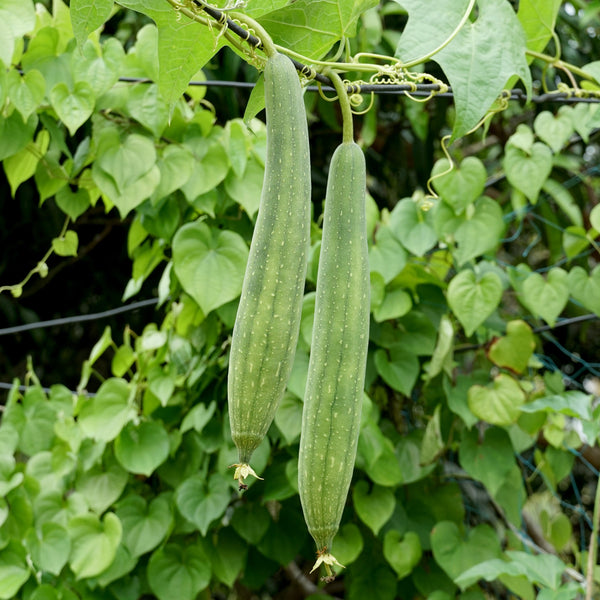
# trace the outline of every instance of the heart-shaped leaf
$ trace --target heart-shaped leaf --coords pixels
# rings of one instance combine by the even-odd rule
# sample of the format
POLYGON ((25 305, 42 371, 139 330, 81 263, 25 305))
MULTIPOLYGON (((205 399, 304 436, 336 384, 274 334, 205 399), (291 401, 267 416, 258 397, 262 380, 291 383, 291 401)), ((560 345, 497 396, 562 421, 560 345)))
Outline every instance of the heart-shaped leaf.
POLYGON ((182 147, 174 145, 168 145, 162 154, 158 159, 157 163, 160 173, 160 181, 152 196, 158 200, 164 198, 182 187, 190 177, 194 167, 194 160, 192 154, 186 149, 182 147))
POLYGON ((444 202, 451 206, 454 212, 458 215, 464 212, 465 208, 483 194, 487 175, 484 164, 477 157, 466 157, 459 166, 455 165, 448 173, 450 164, 446 158, 437 161, 433 167, 431 175, 433 179, 432 184, 444 202))
POLYGON ((347 523, 341 527, 335 537, 332 545, 331 552, 338 560, 342 565, 347 566, 356 560, 362 552, 364 543, 360 530, 354 523, 347 523))
POLYGON ((67 127, 71 135, 74 135, 80 126, 88 120, 92 114, 95 104, 95 97, 94 92, 90 85, 85 81, 79 81, 74 85, 73 89, 69 89, 66 83, 62 82, 56 84, 50 92, 50 100, 53 107, 59 117, 67 127))
POLYGON ((69 536, 66 530, 62 525, 52 522, 47 522, 37 529, 30 529, 27 533, 25 541, 27 548, 31 555, 34 562, 41 570, 49 572, 55 575, 59 575, 63 567, 67 562, 71 548, 71 544, 69 536))
POLYGON ((159 465, 165 461, 169 454, 170 446, 168 433, 158 421, 148 421, 136 425, 129 423, 120 433, 115 442, 115 455, 120 464, 131 473, 140 474, 149 477, 159 465))
POLYGON ((32 140, 38 121, 37 114, 32 114, 25 124, 20 114, 16 111, 7 117, 0 118, 0 160, 3 160, 16 154, 26 146, 32 140))
POLYGON ((245 567, 248 547, 242 539, 229 527, 219 529, 218 538, 214 540, 214 548, 210 548, 211 552, 210 557, 213 572, 216 578, 223 583, 229 588, 233 587, 234 583, 245 567))
POLYGON ((68 524, 68 529, 71 540, 72 546, 69 562, 70 567, 78 579, 93 577, 105 570, 114 560, 117 548, 121 539, 122 531, 121 523, 114 513, 109 512, 105 514, 101 522, 98 516, 90 513, 74 517, 68 524))
POLYGON ((522 320, 512 320, 507 324, 505 336, 495 339, 490 346, 488 352, 488 356, 493 363, 500 367, 508 368, 516 373, 522 373, 526 368, 535 348, 535 341, 533 333, 530 326, 522 320))
POLYGON ((474 212, 455 231, 454 238, 458 246, 455 254, 457 262, 460 266, 478 256, 496 248, 504 231, 504 226, 502 210, 498 203, 488 197, 482 197, 476 202, 474 212))
POLYGON ((407 262, 407 254, 404 248, 389 226, 383 225, 376 231, 375 238, 375 242, 369 249, 369 263, 371 272, 376 272, 382 275, 386 284, 396 277, 404 268, 407 262))
POLYGON ((197 303, 205 314, 238 297, 241 292, 243 278, 248 256, 248 249, 242 237, 233 231, 212 229, 204 222, 193 222, 185 225, 178 230, 173 240, 173 263, 175 272, 184 289, 197 303))
POLYGON ((383 550, 384 556, 397 575, 398 579, 402 579, 411 573, 415 567, 420 562, 422 555, 422 551, 420 539, 417 533, 409 531, 403 536, 399 531, 391 529, 387 532, 384 538, 383 550))
POLYGON ((60 256, 77 256, 78 240, 77 233, 73 230, 67 230, 63 236, 52 239, 52 247, 55 253, 60 256))
POLYGON ((503 165, 508 181, 528 198, 532 204, 536 203, 540 191, 545 181, 551 173, 553 164, 552 151, 545 143, 537 142, 532 145, 531 152, 527 153, 512 145, 506 145, 503 165))
POLYGON ((533 273, 527 277, 522 286, 523 301, 532 314, 543 318, 549 325, 554 326, 556 320, 568 302, 569 294, 568 278, 567 272, 559 268, 553 268, 548 272, 546 280, 538 273, 533 273))
POLYGON ((394 345, 390 350, 389 357, 386 350, 380 349, 375 352, 375 364, 377 371, 388 385, 406 395, 409 395, 416 381, 419 371, 419 362, 417 356, 400 345, 394 345))
POLYGON ((152 140, 137 134, 131 134, 122 143, 117 135, 111 135, 110 129, 98 144, 98 159, 92 164, 92 176, 95 182, 105 196, 116 205, 122 217, 126 216, 129 212, 143 202, 146 198, 150 197, 160 182, 160 171, 156 163, 156 151, 152 140))
POLYGON ((447 292, 448 303, 455 315, 463 326, 468 337, 475 331, 496 308, 500 302, 503 290, 501 280, 495 272, 486 272, 478 281, 474 272, 470 270, 464 270, 457 274, 450 282, 447 292))
POLYGON ((529 155, 531 151, 534 141, 534 134, 530 127, 522 123, 517 126, 516 131, 507 139, 507 144, 517 148, 529 155))
POLYGON ((245 168, 243 175, 238 175, 232 170, 225 180, 225 189, 229 195, 242 207, 250 217, 254 217, 259 207, 261 192, 263 187, 264 171, 264 166, 260 164, 254 156, 250 156, 245 168))
POLYGON ((37 108, 44 98, 46 83, 42 74, 37 69, 32 69, 22 76, 21 76, 17 70, 12 70, 8 72, 6 79, 6 88, 11 101, 22 116, 24 121, 27 121, 29 117, 37 108))
POLYGON ((390 216, 389 225, 395 235, 409 252, 417 256, 422 256, 436 244, 437 240, 437 235, 433 226, 433 215, 432 211, 424 211, 414 199, 410 198, 406 198, 399 201, 393 210, 390 216))
POLYGON ((207 587, 211 578, 211 571, 210 562, 199 543, 185 546, 179 544, 171 543, 156 550, 152 555, 148 564, 147 572, 148 582, 152 591, 161 600, 194 600, 200 591, 207 587))
POLYGON ((211 522, 221 516, 225 511, 229 502, 231 489, 228 480, 217 474, 212 474, 208 481, 202 475, 195 475, 188 478, 176 489, 175 499, 178 509, 185 518, 194 523, 205 537, 211 522))
POLYGON ((571 118, 563 112, 559 112, 557 116, 548 111, 543 111, 537 115, 534 124, 534 131, 541 140, 548 144, 555 153, 559 153, 574 131, 571 118))
POLYGON ((474 429, 463 433, 459 449, 459 459, 461 467, 474 479, 482 483, 491 495, 495 495, 509 478, 512 470, 515 465, 514 452, 510 438, 504 429, 497 427, 491 427, 484 432, 482 440, 478 431, 474 429))
POLYGON ((375 484, 369 493, 369 484, 364 480, 359 482, 354 486, 353 495, 353 500, 355 509, 360 519, 377 535, 381 528, 389 519, 392 515, 396 504, 396 501, 393 493, 390 489, 376 485, 375 484))
POLYGON ((566 256, 571 259, 577 256, 587 248, 590 244, 586 230, 581 226, 569 226, 564 229, 562 239, 562 243, 566 256))
POLYGON ((90 205, 90 197, 88 191, 84 188, 80 188, 74 193, 69 186, 63 186, 57 193, 55 198, 56 202, 60 209, 70 217, 74 221, 82 214, 85 212, 90 205))
POLYGON ((118 504, 116 512, 123 526, 123 542, 133 557, 137 557, 155 548, 164 538, 172 524, 173 518, 171 506, 166 494, 162 494, 154 498, 148 505, 145 499, 137 495, 130 495, 118 504))
POLYGON ((569 273, 568 278, 568 283, 571 295, 576 301, 580 303, 589 310, 600 316, 600 265, 597 265, 589 276, 583 268, 578 266, 574 267, 569 273))
POLYGON ((525 394, 517 382, 508 375, 499 374, 489 386, 474 385, 468 391, 468 404, 471 411, 482 420, 495 425, 510 425, 515 423, 520 413, 520 407, 525 401, 525 394))
POLYGON ((493 528, 486 524, 479 525, 472 529, 466 536, 462 535, 456 523, 449 521, 443 521, 436 523, 431 532, 431 543, 434 557, 436 561, 451 579, 454 579, 471 567, 483 561, 501 557, 501 552, 499 538, 493 528))

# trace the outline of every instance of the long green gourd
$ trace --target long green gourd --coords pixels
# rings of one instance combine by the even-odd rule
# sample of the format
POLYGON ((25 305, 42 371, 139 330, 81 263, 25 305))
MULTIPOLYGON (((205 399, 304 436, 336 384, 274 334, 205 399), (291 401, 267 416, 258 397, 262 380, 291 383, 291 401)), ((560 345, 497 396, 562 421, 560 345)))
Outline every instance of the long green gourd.
POLYGON ((263 188, 231 344, 228 379, 228 399, 232 438, 240 453, 234 476, 239 482, 240 489, 245 489, 244 479, 250 475, 258 477, 249 464, 251 456, 266 435, 287 385, 298 339, 310 239, 311 186, 308 127, 300 82, 294 66, 287 56, 276 53, 268 58, 264 72, 264 85, 267 133, 267 152, 263 188))
MULTIPOLYGON (((333 539, 338 530, 352 476, 358 440, 367 354, 370 306, 370 287, 365 209, 366 171, 364 155, 359 146, 352 141, 351 113, 344 90, 336 84, 344 113, 344 142, 334 151, 329 170, 324 212, 322 241, 317 281, 314 325, 303 412, 299 459, 299 489, 305 520, 317 547, 317 560, 312 571, 324 563, 329 581, 333 576, 330 566, 340 564, 330 552, 333 539)), ((333 76, 335 83, 342 83, 333 76)))

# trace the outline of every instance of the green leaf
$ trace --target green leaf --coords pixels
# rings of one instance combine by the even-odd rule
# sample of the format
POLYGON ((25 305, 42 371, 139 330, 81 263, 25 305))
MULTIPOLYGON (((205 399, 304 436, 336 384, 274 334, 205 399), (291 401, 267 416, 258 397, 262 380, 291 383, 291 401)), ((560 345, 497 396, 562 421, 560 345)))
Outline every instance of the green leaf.
POLYGON ((85 435, 101 441, 109 442, 116 438, 124 426, 135 417, 135 411, 130 402, 130 388, 125 380, 114 378, 110 378, 101 385, 95 397, 84 400, 79 413, 78 422, 85 435))
POLYGON ((271 520, 269 513, 264 506, 253 503, 245 503, 240 505, 236 506, 231 521, 232 526, 237 533, 252 546, 256 546, 260 542, 267 531, 271 520))
POLYGON ((493 581, 504 575, 517 577, 524 576, 529 582, 555 590, 560 586, 561 577, 567 566, 557 557, 550 554, 542 554, 534 555, 519 551, 508 550, 507 555, 511 558, 510 562, 499 559, 491 559, 476 565, 462 573, 455 581, 464 590, 481 578, 487 581, 493 581))
POLYGON ((50 91, 49 97, 52 106, 61 120, 67 127, 71 135, 75 135, 76 131, 90 118, 93 112, 95 104, 95 95, 93 90, 88 82, 82 81, 78 81, 71 90, 64 82, 57 83, 50 91))
POLYGON ((25 123, 18 112, 13 111, 11 115, 0 119, 0 161, 16 154, 28 145, 32 140, 38 121, 37 115, 33 113, 25 123))
POLYGON ((52 239, 52 248, 58 256, 77 256, 78 240, 77 233, 73 230, 67 230, 63 236, 52 239))
POLYGON ((75 37, 80 48, 81 48, 89 35, 104 24, 108 20, 113 8, 113 0, 72 0, 70 4, 70 13, 73 30, 75 37))
POLYGON ((538 137, 550 147, 555 154, 558 154, 574 132, 574 128, 570 116, 563 111, 559 111, 558 115, 554 115, 548 111, 541 111, 534 120, 534 130, 538 137))
POLYGON ((590 223, 596 231, 600 232, 600 204, 593 207, 590 213, 589 217, 590 223))
POLYGON ((347 523, 340 528, 333 541, 331 549, 331 553, 337 558, 340 563, 346 566, 355 561, 360 555, 364 545, 363 538, 358 527, 353 523, 347 523))
POLYGON ((87 578, 96 576, 109 567, 115 557, 117 548, 121 539, 122 531, 121 523, 114 513, 107 512, 101 522, 98 516, 91 514, 82 515, 72 518, 68 525, 68 531, 71 538, 72 545, 69 564, 77 579, 87 578))
POLYGON ((484 253, 495 250, 504 231, 504 226, 502 210, 498 203, 487 197, 480 197, 474 205, 470 205, 463 215, 456 216, 451 208, 445 203, 440 203, 435 207, 434 223, 440 239, 445 238, 449 245, 457 244, 455 255, 456 261, 461 265, 484 253))
POLYGON ((420 562, 422 555, 422 550, 419 536, 414 531, 409 531, 402 535, 399 531, 391 529, 387 532, 384 538, 383 549, 383 554, 396 573, 399 579, 403 579, 411 573, 416 565, 420 562))
POLYGON ((100 515, 120 497, 124 490, 128 480, 128 473, 116 463, 112 463, 104 468, 99 467, 95 467, 78 476, 75 485, 77 491, 85 498, 91 509, 100 515))
POLYGON ((96 97, 100 98, 104 93, 109 91, 118 80, 119 75, 122 71, 121 66, 125 57, 124 49, 116 38, 108 38, 104 43, 101 50, 91 39, 86 41, 80 51, 73 53, 71 65, 74 81, 88 81, 96 97))
POLYGON ((0 23, 2 23, 2 32, 0 35, 0 59, 8 67, 11 63, 14 51, 15 41, 34 29, 36 21, 36 16, 34 4, 31 0, 3 0, 0 6, 0 23))
POLYGON ((363 600, 368 597, 371 600, 393 600, 398 598, 397 591, 397 579, 395 573, 382 560, 379 555, 375 557, 370 556, 364 560, 356 561, 349 571, 348 579, 349 581, 349 588, 346 595, 349 600, 363 600))
POLYGON ((571 295, 577 302, 581 303, 584 307, 600 316, 600 264, 593 269, 589 276, 583 268, 578 266, 574 267, 569 273, 568 278, 568 283, 571 295))
POLYGON ((507 146, 512 146, 524 152, 526 154, 530 156, 535 139, 532 129, 527 125, 520 123, 517 127, 515 132, 507 139, 507 146))
POLYGON ((548 395, 534 400, 520 407, 520 411, 528 413, 542 412, 553 413, 559 413, 589 421, 593 420, 592 403, 593 396, 579 391, 568 391, 561 394, 548 395))
POLYGON ((249 145, 248 140, 248 128, 241 119, 234 119, 227 122, 225 130, 225 144, 227 148, 229 158, 233 171, 236 176, 241 178, 244 174, 247 166, 249 145))
POLYGON ((469 429, 479 420, 468 407, 467 398, 468 391, 474 382, 483 384, 488 381, 488 375, 486 372, 485 376, 477 375, 473 374, 472 376, 458 375, 452 386, 450 377, 444 377, 443 384, 444 390, 450 410, 459 416, 469 429))
POLYGON ((265 27, 275 42, 311 58, 318 59, 324 56, 341 37, 354 37, 356 30, 356 24, 359 17, 365 10, 378 4, 375 0, 355 0, 350 2, 346 0, 332 0, 322 3, 316 3, 309 0, 296 0, 295 2, 271 12, 259 19, 260 23, 265 27))
POLYGON ((28 549, 36 566, 40 569, 58 576, 64 566, 67 562, 71 551, 71 542, 67 531, 62 525, 52 522, 46 522, 36 529, 30 529, 27 533, 25 540, 28 549))
POLYGON ((138 134, 131 134, 122 143, 117 135, 108 132, 99 142, 98 157, 92 166, 92 176, 96 184, 109 200, 116 205, 123 218, 153 193, 160 181, 160 172, 156 162, 156 150, 151 140, 138 134))
POLYGON ((211 548, 211 552, 210 556, 212 565, 212 570, 214 575, 217 579, 228 587, 232 588, 236 580, 244 570, 248 548, 244 541, 230 528, 226 527, 219 530, 218 536, 214 542, 214 548, 211 548))
POLYGON ((136 425, 130 422, 119 434, 115 441, 115 455, 117 459, 125 469, 132 473, 144 475, 148 477, 168 458, 170 447, 169 436, 163 425, 156 421, 146 421, 136 425))
POLYGON ((497 307, 502 297, 502 283, 498 275, 491 271, 484 274, 478 280, 474 272, 470 270, 463 270, 454 277, 450 282, 447 293, 448 301, 450 307, 464 328, 466 336, 471 336, 474 332, 497 307))
POLYGON ((285 393, 282 399, 275 415, 274 422, 283 435, 287 444, 290 445, 299 438, 301 429, 303 405, 300 399, 290 393, 285 393))
POLYGON ((202 403, 199 403, 190 410, 183 420, 180 429, 181 433, 194 429, 197 433, 201 433, 205 426, 212 418, 215 412, 216 406, 216 402, 212 401, 208 406, 202 403))
POLYGON ((46 89, 46 83, 42 74, 37 69, 32 69, 21 76, 17 70, 9 71, 6 77, 6 89, 10 100, 26 122, 32 113, 34 113, 43 100, 46 89))
POLYGON ((12 197, 14 197, 19 186, 35 174, 38 165, 46 153, 48 149, 50 138, 48 131, 44 129, 37 136, 35 142, 31 142, 23 149, 16 154, 12 156, 7 157, 3 162, 4 169, 11 188, 12 197))
POLYGON ((84 188, 78 188, 76 192, 73 192, 69 186, 63 186, 57 193, 55 198, 56 202, 60 209, 74 221, 90 207, 90 197, 88 191, 84 188))
POLYGON ((416 256, 424 256, 427 251, 434 247, 437 241, 437 235, 433 226, 433 212, 423 210, 413 198, 404 198, 398 202, 392 211, 390 217, 389 225, 395 235, 406 249, 416 256))
POLYGON ((407 253, 398 239, 394 234, 389 226, 383 225, 377 229, 375 236, 375 243, 369 248, 369 263, 371 272, 376 272, 382 275, 386 284, 396 277, 404 268, 407 262, 407 253))
POLYGON ((133 119, 137 121, 154 134, 155 138, 159 138, 168 124, 169 114, 168 104, 159 96, 158 87, 156 84, 141 83, 130 87, 127 96, 127 110, 133 119))
POLYGON ((189 203, 193 204, 198 197, 208 193, 224 180, 229 170, 229 159, 226 151, 219 139, 214 139, 208 144, 206 137, 193 137, 184 142, 184 146, 193 152, 195 160, 193 170, 189 179, 181 189, 189 203))
POLYGON ((562 244, 567 258, 572 259, 576 257, 588 247, 590 243, 589 239, 588 239, 586 230, 580 226, 570 226, 563 229, 562 244))
POLYGON ((237 175, 233 170, 225 180, 225 190, 230 197, 243 207, 247 214, 252 218, 258 210, 259 206, 264 176, 264 166, 260 164, 254 156, 250 156, 245 167, 245 172, 241 175, 237 175))
POLYGON ((453 165, 453 169, 448 172, 450 165, 447 159, 441 159, 436 162, 431 172, 432 184, 444 202, 451 207, 456 215, 463 213, 467 206, 475 202, 484 192, 487 175, 486 169, 482 161, 475 157, 467 157, 458 165, 453 165))
POLYGON ((420 465, 428 465, 434 463, 439 456, 445 445, 442 437, 441 430, 440 416, 441 412, 441 403, 435 407, 434 413, 427 423, 423 437, 420 450, 420 465))
POLYGON ((493 528, 486 524, 479 525, 469 531, 466 536, 462 535, 456 523, 448 521, 443 521, 436 523, 431 532, 431 542, 434 558, 450 578, 454 580, 472 566, 486 560, 497 558, 501 555, 500 543, 497 535, 493 528))
POLYGON ((526 153, 514 146, 506 144, 503 165, 508 181, 528 198, 532 204, 536 203, 541 189, 552 170, 552 151, 547 145, 540 142, 534 142, 530 153, 526 153))
MULTIPOLYGON (((452 135, 453 139, 459 138, 475 127, 497 99, 511 76, 516 75, 523 81, 527 94, 531 95, 531 76, 525 56, 526 39, 522 28, 510 4, 503 0, 478 0, 479 11, 478 18, 473 22, 467 21, 449 44, 432 57, 441 66, 449 81, 455 94, 456 116, 452 135)), ((431 10, 424 19, 431 23, 431 10)))
POLYGON ((417 356, 399 345, 390 348, 389 356, 387 350, 380 349, 375 352, 375 364, 377 371, 386 383, 396 390, 408 396, 410 393, 417 379, 419 372, 419 362, 417 356))
POLYGON ((396 502, 393 492, 389 489, 375 484, 369 492, 369 486, 367 482, 363 480, 358 482, 354 487, 352 496, 355 509, 360 519, 377 535, 381 529, 393 514, 396 502))
POLYGON ((555 325, 557 317, 561 314, 569 299, 569 290, 567 273, 562 269, 556 267, 548 271, 546 280, 538 273, 531 273, 524 282, 522 288, 522 300, 534 316, 540 316, 551 326, 555 325))
POLYGON ((517 373, 523 373, 527 366, 535 348, 535 339, 531 327, 520 319, 508 321, 506 329, 506 335, 495 339, 490 346, 488 352, 488 356, 493 363, 500 367, 507 368, 517 373))
POLYGON ((374 319, 378 322, 382 322, 387 320, 400 318, 408 313, 412 307, 412 299, 409 293, 403 289, 397 287, 387 290, 381 303, 373 312, 374 319))
POLYGON ((499 425, 509 425, 515 423, 520 413, 520 407, 525 401, 525 394, 517 382, 508 375, 501 374, 496 377, 491 385, 485 386, 475 385, 470 388, 468 395, 468 402, 470 410, 479 418, 489 423, 499 425))
MULTIPOLYGON (((537 52, 542 52, 550 40, 556 23, 556 19, 563 0, 520 0, 518 10, 517 16, 526 34, 527 45, 527 49, 537 52)), ((529 62, 533 59, 529 57, 529 62)))
POLYGON ((153 549, 162 542, 172 526, 173 514, 169 499, 165 493, 154 497, 148 504, 142 496, 131 494, 117 505, 116 514, 123 526, 123 542, 133 557, 138 557, 153 549))
POLYGON ((395 52, 395 56, 402 59, 404 63, 414 61, 433 52, 453 34, 463 18, 469 5, 469 0, 436 0, 436 10, 432 11, 430 6, 418 0, 394 0, 408 11, 409 18, 400 38, 395 52))
POLYGON ((508 479, 515 464, 514 451, 509 437, 505 430, 497 427, 487 428, 481 440, 478 432, 474 430, 463 432, 459 450, 459 458, 460 464, 470 477, 481 482, 493 497, 508 479))
POLYGON ((31 572, 26 562, 25 553, 20 545, 15 541, 10 541, 8 545, 0 552, 0 599, 5 600, 13 600, 21 586, 29 579, 31 572))
POLYGON ((194 168, 194 160, 190 151, 183 147, 175 145, 168 145, 159 157, 157 163, 160 173, 160 181, 154 192, 152 198, 161 199, 166 197, 182 187, 190 177, 194 168))
POLYGON ((230 482, 217 474, 212 474, 207 482, 204 476, 197 475, 187 478, 176 490, 175 499, 178 509, 184 517, 196 525, 204 537, 207 533, 211 522, 223 515, 228 505, 230 498, 230 482))
POLYGON ((152 591, 161 600, 194 600, 200 591, 208 586, 211 576, 210 562, 199 544, 183 546, 175 543, 171 543, 160 548, 153 553, 148 564, 147 573, 148 582, 152 591))
POLYGON ((175 272, 184 289, 197 303, 205 314, 238 297, 241 292, 243 278, 248 255, 248 249, 245 242, 237 233, 230 231, 211 230, 207 224, 202 222, 193 222, 185 225, 178 230, 173 240, 173 262, 175 272))

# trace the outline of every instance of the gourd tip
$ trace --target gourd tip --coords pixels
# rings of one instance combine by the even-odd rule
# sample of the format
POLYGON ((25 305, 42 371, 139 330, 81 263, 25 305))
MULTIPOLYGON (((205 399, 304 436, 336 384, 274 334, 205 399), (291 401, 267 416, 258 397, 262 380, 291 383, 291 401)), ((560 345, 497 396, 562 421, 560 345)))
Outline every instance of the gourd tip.
POLYGON ((335 575, 332 570, 331 567, 335 565, 341 568, 345 568, 344 565, 340 564, 338 560, 324 547, 323 549, 317 551, 317 559, 310 573, 314 572, 322 563, 324 566, 327 574, 320 579, 326 583, 330 583, 335 579, 335 575))
POLYGON ((234 476, 233 478, 239 482, 239 491, 246 490, 248 486, 243 482, 250 475, 260 480, 263 480, 263 478, 257 475, 250 465, 246 463, 241 463, 239 464, 232 464, 229 468, 235 468, 234 476))

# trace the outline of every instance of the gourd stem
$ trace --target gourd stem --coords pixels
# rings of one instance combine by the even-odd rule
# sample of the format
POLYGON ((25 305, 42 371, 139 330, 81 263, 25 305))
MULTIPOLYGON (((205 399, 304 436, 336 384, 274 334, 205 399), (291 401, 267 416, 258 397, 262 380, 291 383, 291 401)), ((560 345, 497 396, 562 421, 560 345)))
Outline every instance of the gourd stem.
POLYGON ((259 39, 267 57, 271 57, 278 52, 272 39, 264 28, 255 20, 241 13, 231 13, 231 18, 237 20, 251 28, 259 39))
POLYGON ((346 87, 339 76, 335 71, 328 69, 325 73, 331 80, 336 90, 342 114, 343 128, 343 143, 350 143, 354 141, 353 128, 353 119, 352 110, 346 87))

